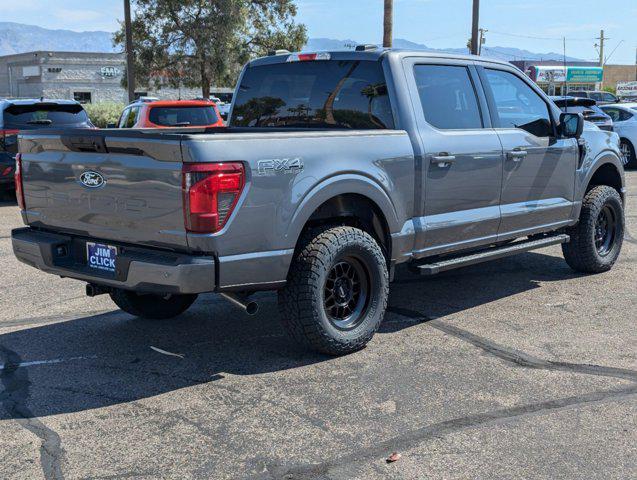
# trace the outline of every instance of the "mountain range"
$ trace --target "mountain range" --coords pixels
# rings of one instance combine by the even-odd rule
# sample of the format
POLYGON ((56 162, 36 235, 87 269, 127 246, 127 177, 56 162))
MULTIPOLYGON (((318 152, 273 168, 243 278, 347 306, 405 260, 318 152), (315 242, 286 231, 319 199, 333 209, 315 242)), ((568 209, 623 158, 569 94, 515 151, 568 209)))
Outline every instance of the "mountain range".
MULTIPOLYGON (((0 22, 0 56, 39 50, 93 52, 112 52, 116 51, 112 43, 112 33, 101 31, 78 32, 67 30, 53 30, 31 25, 9 22, 0 22)), ((562 54, 552 52, 546 53, 536 53, 511 47, 485 46, 483 50, 483 55, 507 61, 514 60, 563 60, 562 54)), ((310 38, 303 50, 347 50, 362 42, 349 39, 310 38)), ((394 43, 394 48, 412 49, 441 53, 468 54, 467 47, 437 49, 403 39, 395 38, 394 43)), ((578 61, 579 59, 571 57, 566 57, 566 61, 578 61)))

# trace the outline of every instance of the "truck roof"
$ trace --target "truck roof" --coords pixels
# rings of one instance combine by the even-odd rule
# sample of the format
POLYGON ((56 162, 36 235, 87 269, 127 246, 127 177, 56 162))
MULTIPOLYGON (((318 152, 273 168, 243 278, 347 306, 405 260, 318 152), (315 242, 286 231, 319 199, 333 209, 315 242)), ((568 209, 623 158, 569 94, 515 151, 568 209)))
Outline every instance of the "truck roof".
POLYGON ((396 56, 401 58, 415 56, 426 58, 439 58, 463 60, 476 61, 503 65, 512 66, 509 62, 476 55, 461 55, 445 53, 437 53, 413 49, 403 49, 375 48, 362 51, 349 50, 327 51, 295 52, 278 52, 275 54, 253 60, 248 64, 252 66, 265 65, 286 62, 290 56, 318 53, 324 54, 325 53, 329 54, 331 60, 361 60, 376 61, 386 56, 396 56))

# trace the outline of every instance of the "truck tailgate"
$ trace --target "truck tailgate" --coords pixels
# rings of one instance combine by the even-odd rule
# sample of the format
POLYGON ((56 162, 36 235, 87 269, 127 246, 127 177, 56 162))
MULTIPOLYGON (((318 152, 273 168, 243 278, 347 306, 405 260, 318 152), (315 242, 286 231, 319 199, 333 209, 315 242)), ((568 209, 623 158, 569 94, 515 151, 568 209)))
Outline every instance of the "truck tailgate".
POLYGON ((182 206, 181 179, 182 158, 179 135, 160 136, 120 132, 92 130, 93 131, 70 131, 26 134, 20 136, 20 151, 22 155, 23 182, 26 208, 26 221, 30 225, 106 240, 178 249, 187 248, 187 243, 182 206))

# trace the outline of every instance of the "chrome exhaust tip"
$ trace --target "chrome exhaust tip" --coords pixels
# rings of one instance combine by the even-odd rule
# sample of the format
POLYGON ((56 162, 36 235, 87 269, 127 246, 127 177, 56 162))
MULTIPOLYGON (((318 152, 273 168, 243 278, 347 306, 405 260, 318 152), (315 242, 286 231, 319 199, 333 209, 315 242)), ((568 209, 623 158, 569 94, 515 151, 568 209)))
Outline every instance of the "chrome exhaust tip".
POLYGON ((236 306, 241 308, 249 315, 254 315, 259 311, 259 306, 257 302, 248 300, 247 297, 233 293, 220 293, 220 296, 236 306))

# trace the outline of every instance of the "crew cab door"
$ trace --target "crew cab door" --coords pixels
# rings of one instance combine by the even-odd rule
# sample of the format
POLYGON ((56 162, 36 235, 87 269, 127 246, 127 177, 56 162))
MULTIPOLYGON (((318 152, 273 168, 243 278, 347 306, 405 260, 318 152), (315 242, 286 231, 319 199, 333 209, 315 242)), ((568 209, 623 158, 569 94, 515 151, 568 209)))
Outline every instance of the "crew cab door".
POLYGON ((499 240, 519 237, 557 228, 569 223, 573 211, 575 174, 578 167, 579 151, 576 139, 558 139, 555 117, 548 101, 521 73, 507 67, 478 67, 489 105, 491 120, 502 143, 504 154, 501 206, 502 220, 499 231, 499 240))
POLYGON ((498 136, 491 127, 484 98, 475 69, 470 62, 450 60, 439 61, 428 59, 407 59, 405 67, 418 129, 424 153, 422 160, 422 185, 420 227, 416 240, 416 256, 425 256, 487 244, 496 240, 500 219, 499 206, 502 176, 502 149, 498 136))

